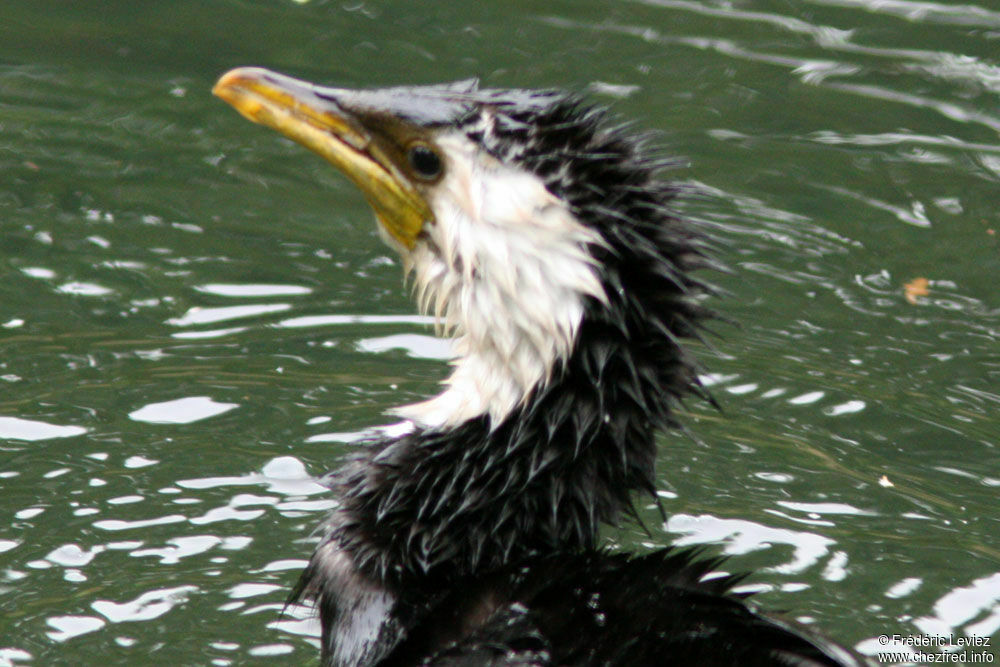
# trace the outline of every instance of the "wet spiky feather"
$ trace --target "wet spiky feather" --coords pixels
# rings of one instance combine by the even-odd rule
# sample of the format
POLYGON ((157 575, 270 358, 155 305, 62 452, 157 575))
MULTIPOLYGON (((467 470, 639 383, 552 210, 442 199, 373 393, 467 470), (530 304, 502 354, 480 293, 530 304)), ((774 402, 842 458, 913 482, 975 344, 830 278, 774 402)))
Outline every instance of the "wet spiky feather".
POLYGON ((658 179, 669 162, 645 150, 643 139, 610 121, 606 111, 559 92, 479 90, 474 82, 365 92, 322 88, 264 70, 239 69, 221 79, 215 91, 252 119, 277 128, 342 168, 370 199, 385 239, 400 251, 412 279, 417 302, 455 336, 456 360, 439 396, 393 411, 411 422, 401 433, 370 438, 324 481, 339 500, 292 598, 315 601, 322 621, 323 664, 332 667, 372 665, 633 665, 662 663, 712 665, 858 665, 844 650, 755 613, 732 590, 739 576, 711 575, 722 562, 691 551, 666 549, 641 556, 613 555, 598 548, 598 528, 634 514, 633 494, 655 495, 656 436, 679 428, 674 409, 686 395, 705 397, 685 345, 713 315, 701 303, 712 290, 694 272, 714 265, 699 234, 670 209, 679 189, 658 179))
POLYGON ((407 577, 422 577, 441 566, 457 577, 495 568, 517 558, 558 549, 593 549, 599 524, 615 522, 629 504, 632 490, 654 493, 655 433, 673 426, 672 406, 681 396, 699 390, 692 360, 680 345, 708 314, 697 300, 704 288, 690 274, 703 263, 700 243, 690 229, 669 212, 673 189, 655 180, 660 161, 647 159, 630 137, 604 129, 602 114, 569 98, 547 94, 545 107, 515 106, 508 115, 497 102, 489 135, 471 118, 471 135, 500 160, 518 159, 524 167, 545 180, 549 191, 567 202, 578 221, 596 231, 603 243, 589 247, 599 265, 606 301, 588 297, 573 351, 553 371, 550 380, 498 425, 484 415, 448 430, 419 429, 400 438, 370 442, 332 481, 341 503, 330 522, 328 539, 341 542, 368 576, 402 586, 407 577))
POLYGON ((816 644, 787 625, 757 616, 741 602, 745 595, 731 593, 742 577, 738 575, 708 576, 724 562, 719 558, 706 558, 693 549, 669 549, 638 556, 592 552, 550 555, 468 582, 459 587, 410 629, 409 635, 382 664, 386 666, 429 664, 440 666, 528 665, 539 667, 554 665, 679 665, 763 667, 794 665, 817 667, 834 664, 825 652, 831 647, 816 644), (483 599, 485 590, 495 597, 497 610, 484 623, 470 631, 462 627, 462 618, 476 614, 467 601, 483 599), (615 641, 595 641, 594 637, 612 637, 615 641))

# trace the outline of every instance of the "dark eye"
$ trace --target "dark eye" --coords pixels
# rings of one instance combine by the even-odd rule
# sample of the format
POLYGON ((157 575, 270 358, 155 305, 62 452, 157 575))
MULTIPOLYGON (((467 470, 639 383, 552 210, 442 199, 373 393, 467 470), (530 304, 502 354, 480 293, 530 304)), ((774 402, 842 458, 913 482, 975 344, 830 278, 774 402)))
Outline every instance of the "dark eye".
POLYGON ((408 157, 409 163, 417 176, 428 180, 436 178, 441 174, 442 168, 442 164, 438 155, 428 146, 421 143, 412 145, 408 152, 408 157))

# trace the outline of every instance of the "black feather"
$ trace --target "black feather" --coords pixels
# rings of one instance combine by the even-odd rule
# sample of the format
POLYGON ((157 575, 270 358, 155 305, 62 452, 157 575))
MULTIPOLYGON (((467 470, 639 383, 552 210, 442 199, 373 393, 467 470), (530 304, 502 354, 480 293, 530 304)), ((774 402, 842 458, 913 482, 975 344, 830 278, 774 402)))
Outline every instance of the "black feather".
MULTIPOLYGON (((603 242, 591 245, 607 300, 587 297, 574 348, 552 377, 498 424, 479 416, 447 430, 418 429, 402 437, 369 441, 329 481, 340 502, 325 525, 325 536, 293 595, 317 601, 323 625, 324 663, 330 665, 522 665, 661 664, 665 656, 676 664, 832 665, 831 651, 782 624, 754 614, 730 591, 738 577, 702 580, 720 561, 695 558, 691 552, 663 551, 636 558, 598 553, 598 528, 631 513, 633 492, 655 493, 656 434, 677 426, 674 409, 688 395, 706 397, 693 359, 683 347, 714 314, 700 303, 711 289, 691 272, 714 264, 694 227, 675 216, 670 205, 680 189, 658 180, 658 173, 675 163, 643 151, 644 139, 609 125, 607 111, 554 91, 482 91, 464 86, 415 89, 414 100, 433 99, 426 126, 460 131, 496 159, 535 174, 603 242)), ((401 91, 362 97, 401 103, 401 91)))

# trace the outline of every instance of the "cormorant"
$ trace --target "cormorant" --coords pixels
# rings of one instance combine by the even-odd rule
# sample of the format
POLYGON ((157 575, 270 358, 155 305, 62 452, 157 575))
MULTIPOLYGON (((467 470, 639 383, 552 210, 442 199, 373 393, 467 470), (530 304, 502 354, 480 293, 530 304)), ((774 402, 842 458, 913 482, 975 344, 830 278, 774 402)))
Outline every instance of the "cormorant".
POLYGON ((598 544, 598 528, 633 513, 632 492, 654 493, 655 434, 678 427, 673 408, 685 394, 705 395, 684 344, 712 314, 702 303, 710 288, 692 272, 714 265, 697 230, 670 211, 678 188, 657 178, 669 161, 649 155, 641 139, 610 123, 606 111, 554 90, 483 90, 472 80, 442 85, 363 90, 322 87, 262 69, 241 67, 222 76, 213 91, 252 121, 271 127, 326 158, 359 188, 375 211, 381 236, 400 253, 419 305, 453 335, 456 355, 440 395, 393 411, 405 421, 402 430, 370 439, 325 481, 339 500, 292 598, 314 600, 321 616, 323 665, 860 665, 850 651, 750 609, 733 587, 742 577, 712 574, 722 561, 691 550, 665 549, 642 555, 612 554, 598 544))

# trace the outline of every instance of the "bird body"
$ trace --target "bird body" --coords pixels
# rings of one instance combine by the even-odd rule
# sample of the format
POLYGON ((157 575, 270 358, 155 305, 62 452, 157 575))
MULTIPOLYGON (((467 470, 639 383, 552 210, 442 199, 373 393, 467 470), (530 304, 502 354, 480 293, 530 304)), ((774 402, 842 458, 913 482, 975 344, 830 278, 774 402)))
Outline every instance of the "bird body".
POLYGON ((260 69, 242 67, 221 78, 214 91, 248 117, 305 144, 345 172, 372 204, 383 238, 400 253, 420 307, 454 337, 455 360, 438 396, 393 410, 407 423, 402 432, 366 440, 326 481, 340 502, 323 525, 321 541, 294 594, 315 601, 322 619, 324 665, 641 665, 664 655, 675 664, 852 664, 849 653, 751 611, 731 589, 738 577, 705 578, 719 562, 688 551, 666 550, 636 557, 606 553, 598 547, 598 528, 631 513, 633 492, 655 493, 656 434, 678 428, 673 409, 685 395, 705 395, 683 341, 698 336, 700 324, 713 316, 702 302, 712 289, 693 272, 713 265, 701 236, 670 209, 678 189, 658 179, 668 162, 648 155, 641 139, 609 124, 606 112, 560 92, 480 90, 474 82, 360 92, 320 87, 260 69))

